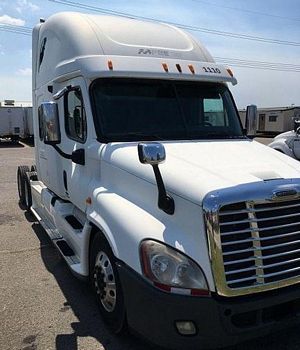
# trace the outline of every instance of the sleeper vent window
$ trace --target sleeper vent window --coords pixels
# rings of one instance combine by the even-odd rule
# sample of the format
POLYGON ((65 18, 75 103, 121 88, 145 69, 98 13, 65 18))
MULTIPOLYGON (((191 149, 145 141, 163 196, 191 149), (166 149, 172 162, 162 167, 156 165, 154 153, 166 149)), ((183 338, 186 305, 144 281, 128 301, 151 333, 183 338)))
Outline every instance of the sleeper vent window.
POLYGON ((39 67, 38 67, 40 70, 40 67, 43 61, 44 57, 45 50, 46 46, 47 38, 44 38, 41 45, 39 59, 39 67))

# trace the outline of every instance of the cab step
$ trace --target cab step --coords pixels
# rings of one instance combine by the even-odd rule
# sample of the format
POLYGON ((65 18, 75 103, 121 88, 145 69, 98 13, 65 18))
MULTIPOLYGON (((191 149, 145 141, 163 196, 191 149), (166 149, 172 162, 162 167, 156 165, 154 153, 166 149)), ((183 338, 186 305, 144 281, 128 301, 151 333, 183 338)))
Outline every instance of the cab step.
POLYGON ((58 240, 54 240, 53 242, 59 251, 70 267, 76 264, 80 264, 78 257, 77 257, 72 249, 64 239, 60 239, 58 240))

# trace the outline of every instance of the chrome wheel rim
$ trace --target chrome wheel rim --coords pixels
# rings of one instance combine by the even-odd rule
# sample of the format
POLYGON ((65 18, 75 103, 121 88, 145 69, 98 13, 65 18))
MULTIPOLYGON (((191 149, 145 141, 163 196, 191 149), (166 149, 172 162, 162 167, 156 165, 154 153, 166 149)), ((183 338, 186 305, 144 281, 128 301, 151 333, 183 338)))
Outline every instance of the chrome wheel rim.
POLYGON ((107 312, 113 312, 115 308, 116 304, 116 297, 117 297, 115 276, 111 262, 109 258, 105 252, 100 251, 96 257, 94 273, 94 280, 96 291, 99 296, 101 304, 107 312))

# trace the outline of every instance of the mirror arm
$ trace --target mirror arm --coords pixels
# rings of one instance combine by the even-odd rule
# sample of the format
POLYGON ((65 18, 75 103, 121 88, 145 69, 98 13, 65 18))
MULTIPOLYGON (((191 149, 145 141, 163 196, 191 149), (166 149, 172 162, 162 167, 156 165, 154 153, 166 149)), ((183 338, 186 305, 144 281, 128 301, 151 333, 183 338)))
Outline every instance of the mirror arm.
POLYGON ((57 100, 64 96, 65 94, 73 89, 72 85, 68 85, 70 86, 67 86, 60 90, 56 93, 53 95, 53 99, 56 100, 57 100))
POLYGON ((161 173, 157 164, 152 164, 152 167, 154 172, 157 185, 158 189, 158 207, 165 212, 170 215, 173 215, 175 210, 175 206, 173 198, 169 195, 167 194, 161 174, 161 173))
POLYGON ((50 142, 50 145, 52 145, 55 150, 59 153, 59 155, 66 159, 72 159, 72 155, 67 154, 60 149, 56 144, 52 144, 50 142))

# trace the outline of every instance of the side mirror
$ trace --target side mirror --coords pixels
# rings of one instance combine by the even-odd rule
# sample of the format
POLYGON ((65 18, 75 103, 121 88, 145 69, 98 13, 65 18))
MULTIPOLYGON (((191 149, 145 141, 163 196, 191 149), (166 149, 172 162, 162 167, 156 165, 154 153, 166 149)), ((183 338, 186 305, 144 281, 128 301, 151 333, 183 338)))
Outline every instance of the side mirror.
POLYGON ((173 198, 167 194, 162 176, 159 168, 159 164, 165 161, 166 157, 165 148, 161 143, 155 142, 151 142, 147 143, 138 143, 138 153, 139 159, 142 164, 150 164, 153 169, 156 181, 158 190, 158 207, 169 215, 173 215, 175 210, 175 204, 173 198))
POLYGON ((294 122, 294 130, 298 135, 299 133, 300 123, 300 119, 295 119, 294 122))
POLYGON ((138 153, 140 162, 144 164, 157 165, 162 162, 166 160, 166 155, 164 146, 160 143, 156 142, 150 142, 148 143, 139 143, 138 146, 138 153))
POLYGON ((247 105, 246 118, 246 132, 248 137, 250 138, 254 138, 256 134, 257 116, 257 106, 253 105, 249 105, 248 107, 247 105))
POLYGON ((54 102, 46 102, 41 104, 40 109, 41 117, 43 125, 43 129, 44 143, 47 144, 59 144, 61 141, 60 127, 59 122, 58 107, 56 103, 54 102))

